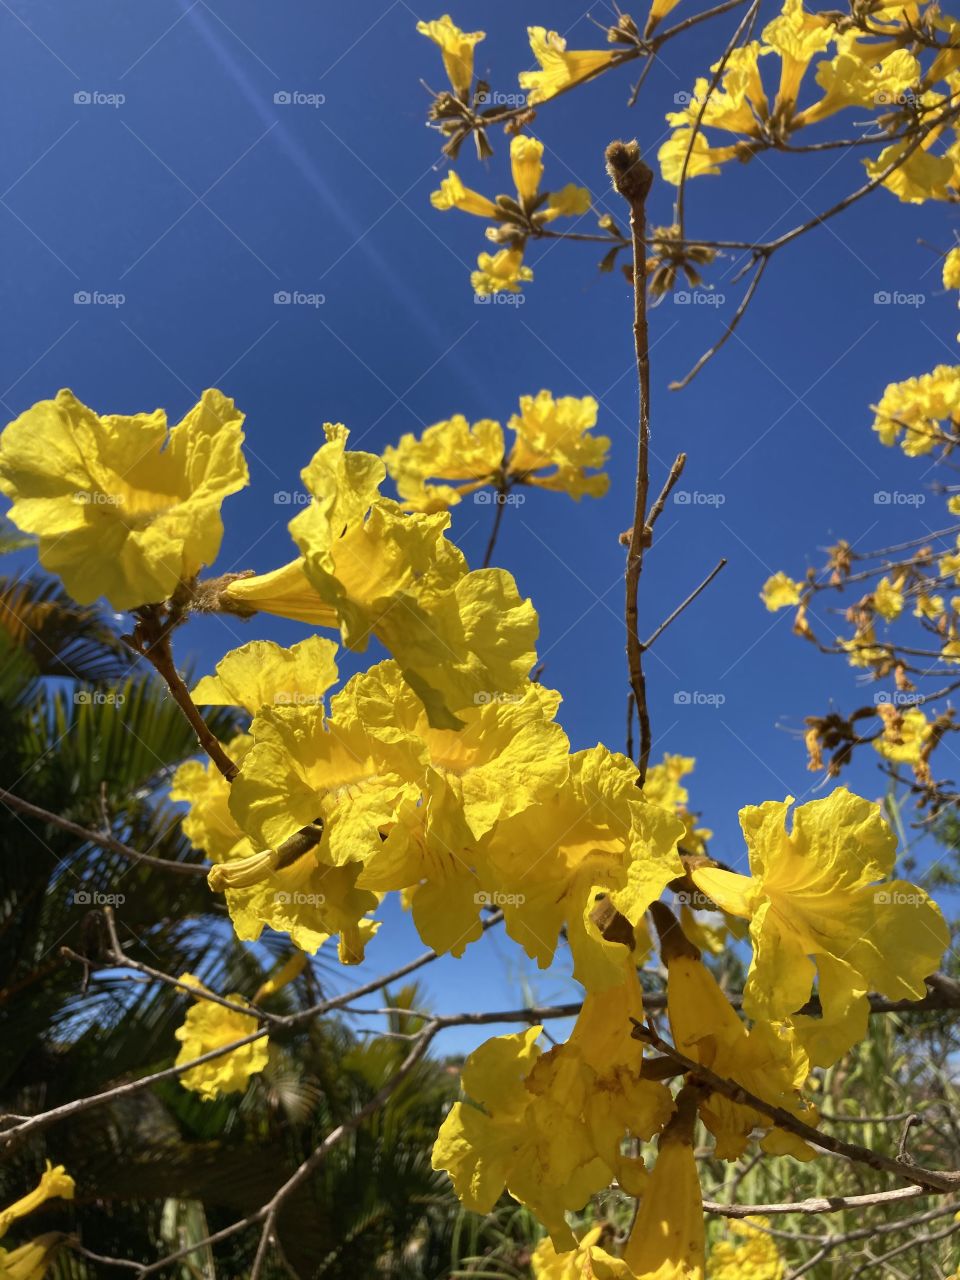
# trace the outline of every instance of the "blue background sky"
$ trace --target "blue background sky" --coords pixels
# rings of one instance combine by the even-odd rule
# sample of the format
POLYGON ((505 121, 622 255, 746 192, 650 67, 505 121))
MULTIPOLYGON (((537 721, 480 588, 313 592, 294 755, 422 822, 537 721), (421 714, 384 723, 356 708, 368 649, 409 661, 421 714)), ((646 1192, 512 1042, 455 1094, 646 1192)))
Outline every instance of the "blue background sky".
MULTIPOLYGON (((532 245, 527 258, 537 277, 518 306, 476 306, 467 277, 484 242, 479 219, 431 210, 440 147, 423 123, 429 98, 418 81, 443 86, 438 50, 415 32, 416 20, 440 15, 401 0, 319 5, 308 0, 157 0, 146 6, 118 0, 0 0, 5 72, 0 84, 5 140, 0 168, 3 294, 0 322, 0 402, 9 417, 66 385, 102 413, 166 408, 175 422, 206 386, 220 386, 246 413, 252 487, 227 502, 220 570, 270 569, 292 555, 280 493, 294 492, 326 420, 347 423, 357 446, 374 451, 455 412, 507 421, 522 393, 593 394, 601 403, 598 429, 612 438, 610 495, 600 502, 534 493, 507 514, 497 555, 540 610, 544 680, 564 693, 563 721, 574 745, 623 747, 625 687, 620 531, 630 523, 636 441, 636 394, 629 291, 620 275, 599 276, 596 245, 532 245), (322 306, 275 306, 275 291, 323 294, 322 306), (123 293, 123 306, 74 304, 76 292, 123 293), (319 107, 274 104, 280 91, 324 95, 319 107), (122 106, 74 103, 75 93, 124 94, 122 106)), ((935 253, 954 242, 957 214, 948 207, 910 208, 882 191, 777 255, 739 332, 684 393, 666 389, 718 335, 739 299, 730 257, 711 271, 719 306, 664 304, 652 313, 654 487, 680 448, 690 455, 682 490, 722 496, 722 504, 669 504, 642 577, 642 630, 650 631, 723 555, 731 562, 707 594, 670 629, 647 659, 655 749, 696 755, 692 799, 716 834, 717 856, 741 864, 738 807, 814 787, 797 734, 805 714, 869 701, 849 669, 791 636, 789 615, 766 613, 757 594, 768 573, 822 562, 817 549, 843 535, 864 548, 924 534, 947 523, 928 467, 874 442, 868 409, 889 382, 955 360, 956 299, 943 293, 935 253), (878 489, 928 493, 922 507, 877 506, 878 489), (876 305, 876 292, 922 292, 922 306, 876 305), (723 694, 723 706, 676 704, 677 691, 723 694)), ((628 110, 629 67, 541 109, 532 131, 546 143, 545 188, 576 182, 592 190, 597 210, 624 215, 603 174, 602 151, 611 138, 636 136, 650 159, 665 135, 664 112, 719 53, 739 19, 732 13, 666 47, 634 109, 628 110)), ((689 185, 689 231, 719 238, 772 238, 861 184, 860 157, 769 155, 689 185)), ((602 46, 603 37, 573 0, 499 5, 458 0, 452 15, 463 28, 487 30, 476 64, 500 92, 515 92, 517 71, 530 65, 526 23, 554 24, 574 47, 602 46)), ((488 938, 461 962, 432 966, 424 981, 437 1006, 489 1008, 512 1002, 529 967, 512 943, 488 938)), ((179 655, 208 670, 225 648, 260 635, 292 642, 304 629, 262 618, 248 625, 208 618, 181 635, 179 655)), ((511 189, 506 145, 500 136, 485 172, 467 147, 456 167, 467 184, 493 194, 511 189)), ((421 947, 408 923, 393 910, 365 970, 383 970, 421 947)), ((481 559, 492 511, 467 503, 454 514, 454 535, 474 564, 481 559)), ((882 777, 866 754, 845 780, 869 797, 882 793, 882 777)), ((658 182, 650 203, 654 223, 670 222, 674 189, 658 182)), ((533 972, 538 998, 572 998, 571 983, 533 972)), ((602 0, 592 16, 613 20, 602 0)))

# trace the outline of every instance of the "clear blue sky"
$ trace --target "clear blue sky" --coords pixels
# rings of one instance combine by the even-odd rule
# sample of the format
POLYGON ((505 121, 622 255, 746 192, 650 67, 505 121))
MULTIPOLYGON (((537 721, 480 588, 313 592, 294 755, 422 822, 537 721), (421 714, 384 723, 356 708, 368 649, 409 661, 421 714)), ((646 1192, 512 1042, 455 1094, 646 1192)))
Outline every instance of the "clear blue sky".
MULTIPOLYGON (((206 386, 217 385, 246 411, 252 487, 225 504, 226 535, 218 570, 271 568, 290 557, 289 507, 276 503, 320 442, 323 420, 346 422, 356 445, 374 451, 454 412, 506 421, 522 393, 593 394, 601 403, 598 429, 612 438, 610 495, 600 502, 534 494, 507 515, 497 556, 540 610, 545 681, 564 693, 563 721, 576 749, 599 741, 623 749, 625 688, 620 531, 630 523, 636 434, 636 397, 628 289, 620 275, 598 276, 594 245, 534 245, 527 258, 537 275, 521 306, 475 306, 467 275, 484 244, 479 220, 430 209, 439 152, 420 79, 442 85, 439 52, 415 32, 416 19, 440 16, 401 0, 318 6, 313 0, 156 0, 147 6, 122 0, 11 0, 0 7, 3 48, 2 271, 0 402, 9 417, 64 385, 104 413, 166 408, 175 421, 206 386), (275 291, 323 294, 322 306, 275 306, 275 291), (125 295, 123 306, 74 304, 78 291, 125 295), (324 95, 320 107, 274 104, 281 91, 324 95), (75 103, 75 94, 124 95, 123 104, 75 103)), ((850 670, 790 636, 788 614, 768 615, 757 592, 775 568, 799 574, 818 549, 842 535, 865 548, 919 535, 946 522, 933 495, 922 508, 876 506, 876 490, 921 490, 929 468, 874 443, 868 409, 889 382, 955 360, 956 300, 943 294, 934 254, 917 239, 948 247, 958 216, 947 206, 914 209, 881 192, 776 257, 738 334, 684 393, 665 389, 717 335, 739 298, 729 258, 712 273, 722 306, 661 305, 652 315, 654 485, 680 448, 690 454, 683 489, 722 495, 723 505, 669 505, 642 576, 642 629, 651 630, 723 555, 731 562, 706 595, 669 630, 648 659, 655 749, 696 755, 693 801, 716 832, 717 855, 740 864, 739 806, 812 789, 797 731, 805 714, 867 701, 850 670), (875 305, 874 294, 899 290, 927 295, 921 307, 875 305), (723 706, 675 704, 677 690, 723 694, 723 706)), ((546 187, 578 182, 622 220, 618 198, 608 191, 601 156, 610 138, 636 136, 651 159, 664 135, 663 114, 723 47, 737 20, 730 14, 666 48, 634 109, 627 110, 628 69, 542 108, 533 130, 546 143, 546 187)), ((827 206, 863 181, 859 159, 833 154, 764 157, 689 186, 689 230, 718 238, 770 238, 827 206)), ((449 0, 459 25, 488 31, 476 62, 501 92, 516 91, 515 72, 530 65, 525 24, 554 24, 575 48, 602 45, 602 36, 573 0, 507 6, 449 0)), ((512 943, 498 942, 428 971, 425 983, 439 1007, 493 1007, 514 1000, 527 964, 512 943)), ((292 642, 303 629, 262 618, 247 625, 207 619, 180 636, 180 654, 207 670, 225 648, 260 635, 292 642)), ((490 193, 510 189, 506 147, 500 137, 485 173, 467 147, 456 167, 467 183, 490 193)), ((393 911, 366 969, 380 971, 421 945, 393 911)), ((454 515, 454 535, 474 564, 481 560, 491 509, 466 505, 454 515)), ((867 757, 845 779, 865 795, 879 796, 883 779, 867 757)), ((652 197, 652 220, 670 222, 673 190, 659 182, 652 197)), ((571 998, 565 979, 534 974, 540 998, 571 998)), ((602 0, 593 17, 613 18, 602 0)))

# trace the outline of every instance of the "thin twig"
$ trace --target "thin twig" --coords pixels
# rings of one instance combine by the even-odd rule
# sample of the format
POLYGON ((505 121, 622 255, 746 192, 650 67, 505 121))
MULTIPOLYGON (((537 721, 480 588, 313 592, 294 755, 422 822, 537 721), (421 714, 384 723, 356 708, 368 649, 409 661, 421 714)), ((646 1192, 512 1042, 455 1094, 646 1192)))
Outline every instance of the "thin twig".
POLYGON ((0 789, 0 803, 77 837, 85 843, 90 843, 115 853, 133 862, 154 867, 172 874, 194 876, 207 876, 208 868, 193 863, 177 862, 140 852, 103 831, 87 828, 51 811, 42 808, 4 789, 0 789))
POLYGON ((669 383, 669 390, 683 390, 713 356, 717 354, 733 334, 746 311, 755 293, 769 261, 769 253, 759 253, 757 269, 740 303, 722 335, 696 362, 687 374, 682 379, 669 383))
POLYGON ((647 640, 643 642, 641 647, 644 652, 649 649, 656 640, 666 629, 707 587, 727 563, 726 558, 722 558, 707 576, 686 598, 657 628, 647 640))

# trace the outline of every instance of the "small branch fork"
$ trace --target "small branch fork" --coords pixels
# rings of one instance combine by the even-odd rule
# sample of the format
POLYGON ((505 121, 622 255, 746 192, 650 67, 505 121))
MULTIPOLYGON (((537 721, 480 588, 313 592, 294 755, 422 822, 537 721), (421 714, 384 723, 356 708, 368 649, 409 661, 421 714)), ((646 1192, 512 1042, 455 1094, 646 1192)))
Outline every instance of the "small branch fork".
POLYGON ((768 1117, 779 1127, 789 1131, 815 1146, 853 1162, 864 1164, 879 1172, 890 1173, 928 1192, 960 1193, 960 1172, 944 1172, 925 1169, 899 1156, 895 1158, 818 1130, 799 1119, 784 1109, 768 1102, 736 1082, 722 1077, 683 1054, 661 1036, 651 1020, 643 1024, 635 1022, 634 1037, 651 1045, 704 1085, 735 1103, 749 1107, 768 1117))
POLYGON ((175 665, 171 643, 171 632, 185 620, 187 602, 176 597, 168 605, 146 605, 135 611, 137 621, 132 634, 122 637, 128 646, 152 665, 167 685, 173 697, 196 733, 200 745, 217 767, 225 779, 230 782, 239 774, 239 767, 229 756, 201 715, 175 665))

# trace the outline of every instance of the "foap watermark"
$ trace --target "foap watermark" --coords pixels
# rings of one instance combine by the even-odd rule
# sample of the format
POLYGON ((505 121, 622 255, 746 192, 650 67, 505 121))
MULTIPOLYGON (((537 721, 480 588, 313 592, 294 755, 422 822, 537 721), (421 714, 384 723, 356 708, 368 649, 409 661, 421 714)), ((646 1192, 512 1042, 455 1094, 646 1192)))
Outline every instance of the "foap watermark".
POLYGON ((878 905, 920 905, 928 901, 927 895, 921 892, 910 893, 898 890, 881 889, 875 892, 873 896, 874 903, 878 905))
POLYGON ((486 489, 480 489, 473 494, 473 500, 475 504, 484 505, 495 505, 518 506, 523 505, 526 500, 526 494, 511 492, 503 493, 496 490, 486 489))
POLYGON ((724 705, 726 701, 726 696, 718 692, 712 692, 679 690, 674 693, 673 701, 676 706, 709 706, 718 708, 724 705))
POLYGON ((294 90, 286 90, 273 93, 273 101, 275 105, 290 106, 307 106, 315 109, 325 105, 326 98, 323 93, 294 90))
POLYGON ((710 493, 698 491, 675 490, 673 496, 673 502, 677 505, 705 506, 718 508, 724 505, 726 501, 726 495, 722 493, 710 493))
POLYGON ((697 889, 691 892, 687 891, 678 892, 673 895, 674 906, 679 907, 685 906, 692 909, 703 910, 716 910, 715 902, 697 889))
POLYGON ((71 895, 71 901, 75 906, 94 907, 101 907, 105 906, 114 907, 121 906, 125 901, 125 895, 117 893, 104 893, 98 890, 74 890, 71 895))
POLYGON ((874 293, 873 298, 874 305, 906 306, 916 308, 924 305, 927 299, 925 294, 920 292, 907 292, 896 290, 881 290, 874 293))
POLYGON ((273 701, 275 706, 310 706, 323 705, 323 695, 305 693, 299 690, 279 690, 274 693, 273 701))
POLYGON ((874 694, 874 702, 876 706, 889 705, 896 707, 901 706, 911 706, 921 704, 925 701, 925 695, 918 692, 910 692, 898 690, 880 690, 874 694))
POLYGON ((106 106, 117 109, 126 103, 126 95, 119 92, 105 92, 97 90, 81 90, 73 93, 73 104, 80 106, 106 106))
POLYGON ((898 491, 876 491, 873 496, 874 505, 895 506, 923 506, 927 500, 924 493, 898 491))
POLYGON ((505 893, 498 891, 479 890, 474 895, 475 905, 500 908, 506 906, 522 906, 525 902, 525 895, 519 894, 505 893))
POLYGON ((124 305, 126 301, 126 295, 120 292, 108 292, 96 290, 80 290, 73 293, 73 301, 74 305, 104 306, 118 308, 124 305))
POLYGON ((491 691, 481 690, 474 694, 473 703, 478 706, 494 704, 503 704, 514 703, 522 701, 524 695, 519 693, 508 693, 500 691, 491 691))
POLYGON ((524 305, 526 298, 522 292, 513 292, 506 290, 488 294, 474 294, 474 304, 479 305, 496 305, 519 306, 524 305))
POLYGON ((293 306, 303 306, 317 308, 324 305, 326 300, 324 294, 319 292, 311 292, 296 290, 279 290, 274 293, 273 298, 274 305, 293 306))
POLYGON ((278 891, 273 896, 274 902, 279 905, 316 906, 323 906, 326 900, 323 894, 306 893, 298 891, 278 891))
POLYGON ((121 498, 116 495, 97 491, 76 491, 72 496, 72 500, 76 505, 93 506, 121 506, 121 498))
POLYGON ((673 98, 674 104, 678 106, 701 105, 701 100, 694 92, 681 90, 674 93, 673 98))
POLYGON ((673 302, 678 305, 710 306, 719 307, 726 303, 726 294, 710 290, 693 289, 695 290, 678 290, 672 296, 673 302))
POLYGON ((111 706, 120 706, 124 704, 127 697, 121 693, 106 692, 101 690, 78 690, 73 695, 74 705, 111 706))
POLYGON ((874 95, 874 105, 879 106, 913 106, 917 101, 917 96, 910 90, 898 93, 881 90, 874 95))
POLYGON ((273 496, 273 503, 276 505, 288 505, 297 506, 308 505, 312 500, 312 496, 309 492, 301 491, 276 491, 273 496))
POLYGON ((490 107, 496 106, 514 108, 526 106, 527 102, 527 95, 521 92, 507 93, 489 90, 484 90, 475 95, 475 104, 490 107))

